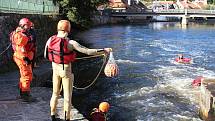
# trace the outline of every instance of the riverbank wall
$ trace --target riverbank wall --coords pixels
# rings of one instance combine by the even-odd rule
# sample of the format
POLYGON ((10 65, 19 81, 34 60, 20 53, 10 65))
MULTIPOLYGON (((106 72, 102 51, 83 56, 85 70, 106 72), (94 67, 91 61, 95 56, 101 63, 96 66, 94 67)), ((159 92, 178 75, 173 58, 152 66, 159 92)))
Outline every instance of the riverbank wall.
POLYGON ((8 14, 2 14, 1 12, 0 17, 0 55, 0 67, 2 68, 0 72, 1 73, 8 72, 6 71, 15 70, 13 69, 17 67, 13 65, 12 58, 12 50, 11 46, 9 47, 10 42, 9 37, 10 32, 12 32, 18 25, 18 23, 20 19, 25 17, 30 19, 34 24, 37 37, 37 55, 35 56, 39 57, 43 55, 43 52, 45 44, 48 38, 55 33, 56 33, 56 27, 57 23, 60 18, 60 16, 54 15, 39 15, 33 14, 35 15, 21 14, 12 14, 6 13, 8 14))
POLYGON ((143 23, 147 22, 151 20, 151 18, 145 17, 112 17, 108 15, 96 15, 91 18, 91 19, 93 22, 93 26, 104 25, 111 24, 115 24, 130 23, 143 23))

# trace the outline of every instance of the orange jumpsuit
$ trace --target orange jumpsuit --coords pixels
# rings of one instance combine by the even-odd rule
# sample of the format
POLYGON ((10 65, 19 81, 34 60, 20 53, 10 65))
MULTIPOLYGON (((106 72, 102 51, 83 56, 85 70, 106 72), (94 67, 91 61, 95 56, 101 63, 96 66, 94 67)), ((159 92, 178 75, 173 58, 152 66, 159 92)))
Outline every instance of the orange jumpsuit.
POLYGON ((15 44, 15 51, 13 57, 13 58, 15 62, 19 68, 20 72, 20 78, 19 87, 22 93, 23 92, 30 92, 30 84, 32 80, 32 65, 30 64, 26 64, 23 58, 26 57, 30 60, 34 59, 33 58, 34 52, 26 49, 29 41, 30 41, 30 39, 27 35, 23 33, 25 31, 19 27, 16 30, 16 32, 13 37, 13 40, 15 44))

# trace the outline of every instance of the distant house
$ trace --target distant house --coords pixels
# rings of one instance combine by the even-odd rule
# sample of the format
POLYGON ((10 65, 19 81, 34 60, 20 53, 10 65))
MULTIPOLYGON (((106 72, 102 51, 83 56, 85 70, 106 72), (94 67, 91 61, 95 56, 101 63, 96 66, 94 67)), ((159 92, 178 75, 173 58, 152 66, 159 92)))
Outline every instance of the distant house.
POLYGON ((207 5, 207 0, 197 0, 193 1, 196 3, 200 3, 204 5, 207 5))
POLYGON ((177 8, 176 2, 172 1, 154 1, 153 4, 152 8, 154 12, 155 11, 163 10, 170 9, 178 9, 178 6, 177 8))
POLYGON ((123 1, 121 0, 108 0, 113 3, 117 3, 118 2, 119 3, 123 1))
POLYGON ((183 0, 181 1, 177 0, 177 5, 178 5, 180 9, 186 9, 184 8, 193 9, 200 9, 204 8, 207 4, 207 0, 196 0, 191 2, 187 0, 183 0))
POLYGON ((124 4, 122 0, 109 0, 109 7, 116 10, 118 9, 119 10, 126 9, 127 5, 125 3, 124 4))

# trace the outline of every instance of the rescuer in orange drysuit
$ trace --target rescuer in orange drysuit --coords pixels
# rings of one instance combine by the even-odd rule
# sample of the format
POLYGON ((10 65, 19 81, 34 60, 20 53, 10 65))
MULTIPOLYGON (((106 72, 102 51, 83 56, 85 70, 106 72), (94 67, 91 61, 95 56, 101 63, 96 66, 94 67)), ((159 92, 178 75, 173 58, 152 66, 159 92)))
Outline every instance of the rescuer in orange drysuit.
POLYGON ((106 114, 108 111, 110 106, 109 103, 105 102, 101 102, 103 103, 100 103, 99 108, 94 108, 90 115, 90 121, 106 121, 107 119, 106 118, 106 114))
POLYGON ((19 25, 13 33, 10 38, 11 38, 13 49, 14 51, 13 58, 18 67, 20 71, 20 80, 19 84, 20 94, 20 98, 24 99, 24 101, 28 101, 31 99, 30 90, 30 84, 32 80, 32 67, 31 62, 33 58, 34 54, 35 47, 33 42, 32 41, 32 37, 29 32, 30 27, 32 22, 27 18, 23 18, 19 21, 19 25))
POLYGON ((57 35, 50 37, 46 44, 44 53, 44 57, 46 58, 52 62, 53 76, 53 91, 52 96, 50 101, 51 113, 51 117, 52 121, 56 121, 55 114, 56 116, 56 108, 58 99, 60 92, 60 84, 62 80, 64 99, 64 111, 65 121, 70 121, 70 117, 71 105, 73 86, 74 76, 72 72, 72 62, 75 61, 75 56, 76 56, 73 50, 75 50, 88 55, 91 55, 103 53, 108 53, 112 50, 111 48, 97 49, 89 49, 85 47, 84 47, 77 42, 73 40, 71 40, 67 37, 69 32, 70 32, 71 26, 69 21, 67 20, 61 20, 58 22, 57 29, 58 31, 57 35))

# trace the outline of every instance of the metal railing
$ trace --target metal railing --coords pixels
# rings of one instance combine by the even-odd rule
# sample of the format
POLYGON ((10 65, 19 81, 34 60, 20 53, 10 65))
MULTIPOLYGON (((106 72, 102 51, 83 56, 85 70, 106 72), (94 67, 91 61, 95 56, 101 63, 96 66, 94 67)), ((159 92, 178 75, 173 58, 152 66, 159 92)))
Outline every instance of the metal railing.
POLYGON ((127 11, 126 10, 122 12, 123 11, 119 11, 111 10, 111 14, 109 15, 114 16, 119 16, 117 17, 122 16, 161 16, 159 15, 164 16, 175 16, 180 17, 186 15, 193 17, 215 17, 215 10, 208 10, 192 9, 168 9, 156 10, 148 9, 150 10, 145 10, 140 12, 132 11, 133 12, 127 11))
POLYGON ((215 10, 207 10, 195 9, 169 9, 165 10, 153 11, 156 13, 185 13, 186 10, 187 10, 187 13, 198 14, 215 14, 215 10))
POLYGON ((0 12, 3 13, 13 13, 30 14, 58 14, 59 12, 59 7, 54 5, 52 1, 53 0, 0 0, 0 12))

